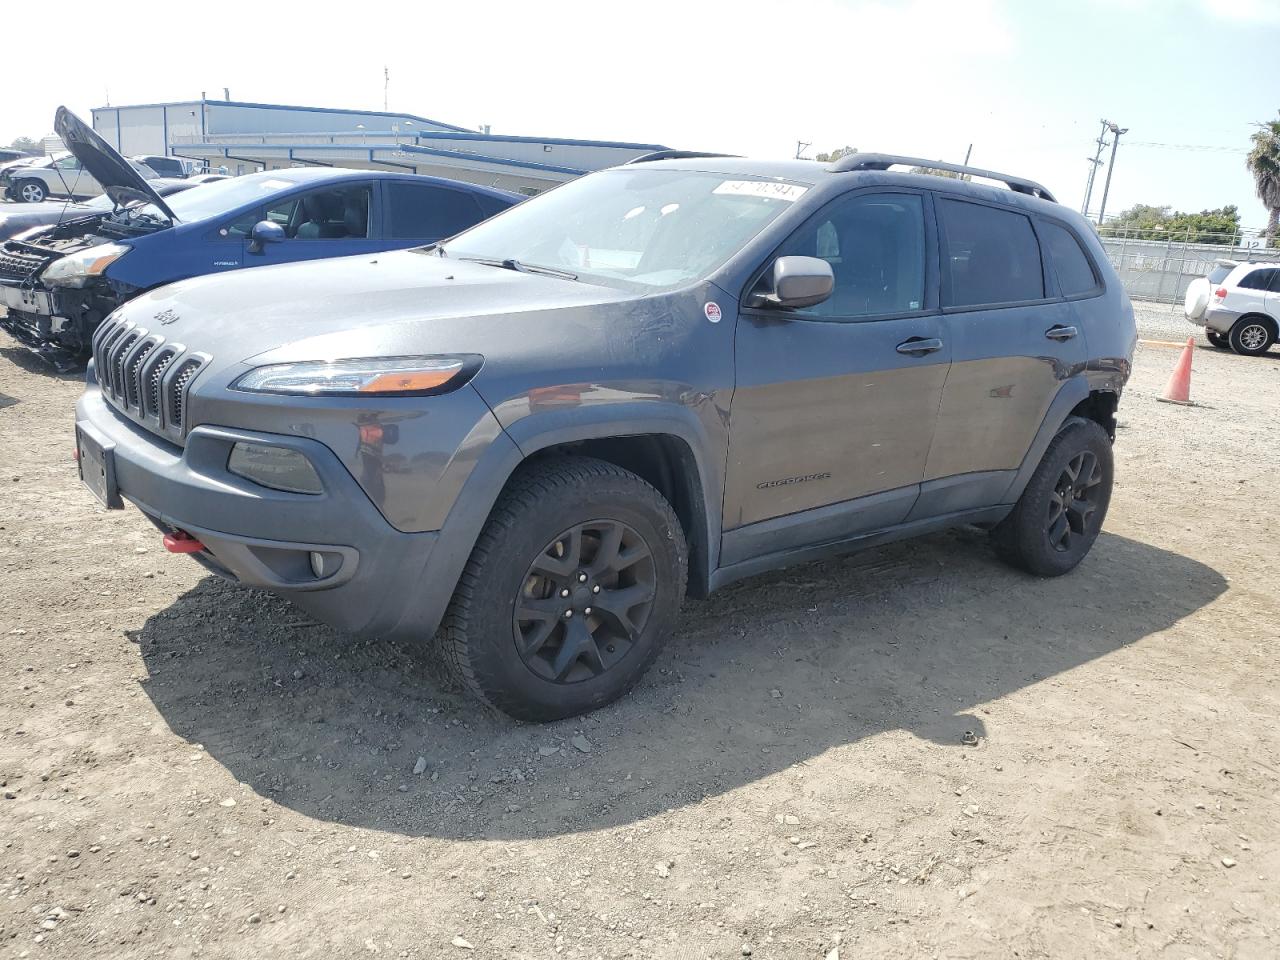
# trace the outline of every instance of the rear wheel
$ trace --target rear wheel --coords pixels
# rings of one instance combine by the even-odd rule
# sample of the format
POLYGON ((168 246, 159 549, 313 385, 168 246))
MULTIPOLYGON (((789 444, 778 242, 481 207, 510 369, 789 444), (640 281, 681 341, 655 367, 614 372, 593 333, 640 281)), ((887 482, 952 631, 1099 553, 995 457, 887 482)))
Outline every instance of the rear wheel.
POLYGON ((1052 441, 1011 514, 992 531, 992 541, 998 553, 1006 562, 1039 576, 1059 576, 1072 570, 1088 553, 1100 531, 1109 503, 1113 481, 1112 447, 1106 431, 1094 421, 1072 417, 1052 441))
POLYGON ((1248 316, 1240 319, 1233 326, 1228 336, 1231 349, 1238 354, 1249 356, 1256 356, 1266 353, 1276 338, 1273 325, 1264 318, 1257 316, 1248 316))
POLYGON ((687 576, 687 550, 683 531, 669 503, 654 488, 634 474, 603 461, 577 456, 530 465, 513 479, 495 507, 466 566, 445 619, 441 638, 447 665, 474 694, 519 720, 548 721, 576 715, 609 703, 626 693, 650 665, 674 627, 687 576))
POLYGON ((26 179, 18 182, 14 189, 15 195, 20 202, 35 203, 43 202, 48 194, 45 186, 40 180, 26 179))
POLYGON ((1213 346, 1223 349, 1229 349, 1230 345, 1226 336, 1216 331, 1210 329, 1206 329, 1206 337, 1213 346))

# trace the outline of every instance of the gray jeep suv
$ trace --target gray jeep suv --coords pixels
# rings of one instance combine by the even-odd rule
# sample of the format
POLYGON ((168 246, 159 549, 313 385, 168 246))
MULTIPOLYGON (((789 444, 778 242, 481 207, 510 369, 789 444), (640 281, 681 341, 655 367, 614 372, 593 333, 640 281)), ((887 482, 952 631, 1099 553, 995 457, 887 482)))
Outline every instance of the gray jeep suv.
POLYGON ((680 602, 764 570, 966 523, 988 528, 1000 555, 1038 576, 1062 575, 1081 561, 1099 533, 1111 493, 1114 416, 1136 340, 1132 309, 1090 225, 1033 182, 984 170, 945 167, 1005 185, 892 171, 897 165, 944 166, 910 158, 857 153, 830 165, 665 153, 572 181, 433 247, 197 278, 154 290, 121 307, 101 326, 76 420, 81 478, 111 508, 130 500, 164 532, 166 545, 228 578, 285 595, 316 617, 353 634, 431 638, 473 692, 515 717, 542 721, 577 714, 618 698, 637 681, 675 625, 680 602))

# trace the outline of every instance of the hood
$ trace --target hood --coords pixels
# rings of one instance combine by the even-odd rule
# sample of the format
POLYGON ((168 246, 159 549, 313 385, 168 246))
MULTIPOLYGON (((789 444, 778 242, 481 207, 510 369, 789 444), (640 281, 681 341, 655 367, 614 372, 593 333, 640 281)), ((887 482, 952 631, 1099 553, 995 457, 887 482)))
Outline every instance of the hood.
POLYGON ((370 255, 241 270, 185 280, 139 296, 118 311, 123 318, 215 358, 217 366, 304 360, 406 355, 446 342, 452 352, 509 351, 514 340, 529 337, 540 321, 554 312, 570 337, 592 338, 600 320, 589 308, 636 298, 628 292, 541 275, 522 273, 416 251, 395 251, 370 255))
POLYGON ((117 205, 134 200, 154 203, 173 223, 179 220, 151 186, 128 162, 94 131, 64 106, 60 106, 55 113, 55 130, 68 149, 117 205))

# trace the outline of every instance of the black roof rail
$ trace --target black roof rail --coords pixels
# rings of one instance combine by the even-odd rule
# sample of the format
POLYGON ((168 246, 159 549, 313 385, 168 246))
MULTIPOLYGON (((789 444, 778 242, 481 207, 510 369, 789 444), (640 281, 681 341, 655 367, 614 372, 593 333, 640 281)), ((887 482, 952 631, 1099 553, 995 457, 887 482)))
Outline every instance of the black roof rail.
POLYGON ((985 169, 958 164, 897 155, 873 153, 854 153, 845 156, 834 162, 829 168, 832 172, 849 172, 863 170, 886 170, 895 165, 903 165, 950 172, 1004 182, 1013 191, 1037 197, 1052 202, 1057 202, 1049 190, 1039 183, 1027 179, 985 169))
POLYGON ((718 153, 682 150, 664 149, 645 154, 627 161, 627 164, 632 164, 671 159, 725 158, 734 157, 738 155, 718 153))

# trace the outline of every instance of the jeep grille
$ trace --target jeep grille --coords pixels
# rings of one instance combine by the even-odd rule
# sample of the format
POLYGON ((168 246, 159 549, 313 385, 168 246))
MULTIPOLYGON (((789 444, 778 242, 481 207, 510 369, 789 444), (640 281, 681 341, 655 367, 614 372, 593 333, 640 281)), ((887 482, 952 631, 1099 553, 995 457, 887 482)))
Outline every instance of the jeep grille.
POLYGON ((206 355, 190 351, 180 344, 168 343, 163 336, 122 320, 109 318, 95 333, 92 350, 97 378, 104 398, 115 410, 150 430, 181 444, 187 432, 185 420, 188 393, 193 381, 211 359, 206 355))

